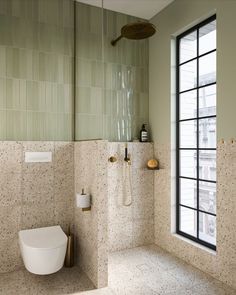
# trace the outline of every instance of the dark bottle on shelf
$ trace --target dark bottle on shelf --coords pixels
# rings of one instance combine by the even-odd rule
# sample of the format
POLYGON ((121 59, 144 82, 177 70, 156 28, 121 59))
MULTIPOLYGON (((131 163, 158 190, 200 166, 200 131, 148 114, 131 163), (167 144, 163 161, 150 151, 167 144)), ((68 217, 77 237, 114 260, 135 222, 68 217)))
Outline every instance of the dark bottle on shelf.
POLYGON ((144 124, 143 123, 142 128, 140 131, 140 142, 148 142, 148 133, 145 127, 146 124, 144 124))

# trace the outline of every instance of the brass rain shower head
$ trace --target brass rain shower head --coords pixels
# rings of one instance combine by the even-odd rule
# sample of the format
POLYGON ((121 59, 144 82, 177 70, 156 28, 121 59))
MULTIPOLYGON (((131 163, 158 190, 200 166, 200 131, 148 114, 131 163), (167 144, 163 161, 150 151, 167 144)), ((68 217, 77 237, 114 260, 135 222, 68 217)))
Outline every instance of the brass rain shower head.
POLYGON ((155 34, 156 30, 155 26, 152 24, 148 22, 134 22, 136 23, 131 23, 126 25, 121 28, 121 35, 117 38, 116 39, 111 41, 111 45, 115 46, 118 41, 122 38, 124 37, 125 38, 135 40, 139 40, 143 39, 148 38, 155 34))

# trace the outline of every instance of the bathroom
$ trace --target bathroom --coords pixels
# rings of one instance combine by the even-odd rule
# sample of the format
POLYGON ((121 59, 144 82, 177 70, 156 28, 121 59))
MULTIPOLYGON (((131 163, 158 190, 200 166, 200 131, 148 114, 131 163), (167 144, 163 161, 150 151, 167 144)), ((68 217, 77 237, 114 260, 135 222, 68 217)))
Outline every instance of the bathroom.
POLYGON ((234 92, 236 60, 235 21, 236 4, 235 0, 43 0, 0 0, 0 241, 0 295, 63 294, 143 295, 156 294, 226 295, 236 294, 236 170, 235 97, 234 92))

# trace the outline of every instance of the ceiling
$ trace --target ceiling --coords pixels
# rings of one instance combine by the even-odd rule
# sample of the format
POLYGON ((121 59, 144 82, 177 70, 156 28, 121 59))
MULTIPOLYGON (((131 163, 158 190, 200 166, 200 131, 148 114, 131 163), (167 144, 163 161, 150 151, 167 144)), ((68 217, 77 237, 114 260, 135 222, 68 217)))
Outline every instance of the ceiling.
MULTIPOLYGON (((104 8, 114 11, 119 12, 138 17, 143 18, 148 20, 154 16, 172 2, 175 0, 104 0, 103 3, 104 8)), ((101 7, 102 1, 103 0, 78 0, 76 1, 91 5, 101 7)))

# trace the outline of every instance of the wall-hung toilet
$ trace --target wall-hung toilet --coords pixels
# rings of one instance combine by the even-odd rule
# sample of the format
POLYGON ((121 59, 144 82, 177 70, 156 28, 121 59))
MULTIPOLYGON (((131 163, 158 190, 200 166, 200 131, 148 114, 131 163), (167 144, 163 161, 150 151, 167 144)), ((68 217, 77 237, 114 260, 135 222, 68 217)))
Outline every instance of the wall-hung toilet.
POLYGON ((51 227, 37 228, 35 229, 23 230, 19 232, 19 241, 21 253, 25 267, 29 272, 40 275, 45 275, 54 273, 60 270, 63 266, 66 252, 67 244, 67 237, 63 231, 60 226, 53 226, 51 227))

